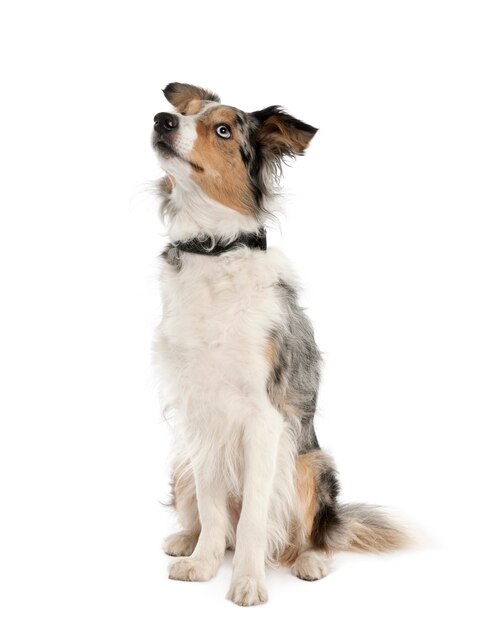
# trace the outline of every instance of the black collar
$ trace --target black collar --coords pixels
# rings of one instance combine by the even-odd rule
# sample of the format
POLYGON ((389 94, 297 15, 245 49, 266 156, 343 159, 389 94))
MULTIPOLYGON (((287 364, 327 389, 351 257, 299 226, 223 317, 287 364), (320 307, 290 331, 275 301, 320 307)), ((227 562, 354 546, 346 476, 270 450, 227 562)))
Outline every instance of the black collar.
POLYGON ((176 241, 170 246, 179 251, 204 255, 217 256, 243 245, 252 249, 267 250, 266 229, 262 227, 258 232, 252 233, 243 232, 238 235, 236 239, 228 243, 215 242, 211 237, 199 238, 198 237, 183 241, 176 241))

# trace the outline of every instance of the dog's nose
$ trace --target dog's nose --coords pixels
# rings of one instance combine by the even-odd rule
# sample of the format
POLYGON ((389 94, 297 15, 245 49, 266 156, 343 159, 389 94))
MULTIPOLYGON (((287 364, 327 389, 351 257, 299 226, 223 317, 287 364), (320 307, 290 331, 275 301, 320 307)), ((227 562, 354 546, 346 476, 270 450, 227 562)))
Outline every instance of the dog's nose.
POLYGON ((154 118, 154 128, 158 133, 163 134, 175 130, 179 125, 179 119, 176 115, 169 113, 157 113, 154 118))

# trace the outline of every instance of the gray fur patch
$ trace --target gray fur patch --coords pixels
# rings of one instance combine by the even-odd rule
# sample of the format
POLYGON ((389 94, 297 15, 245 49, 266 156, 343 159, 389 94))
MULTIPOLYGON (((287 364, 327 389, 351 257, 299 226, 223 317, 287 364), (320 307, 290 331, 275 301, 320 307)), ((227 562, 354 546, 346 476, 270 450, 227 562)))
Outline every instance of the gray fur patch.
POLYGON ((182 263, 181 257, 181 253, 173 244, 168 244, 165 248, 161 254, 161 257, 170 265, 175 268, 179 271, 181 269, 182 263))
POLYGON ((275 408, 288 419, 297 422, 299 427, 298 438, 298 452, 303 453, 319 447, 314 428, 314 419, 320 375, 320 354, 315 341, 312 324, 298 303, 296 290, 284 281, 280 281, 275 285, 285 313, 284 325, 272 329, 270 336, 273 358, 272 370, 267 383, 267 390, 271 401, 275 408))

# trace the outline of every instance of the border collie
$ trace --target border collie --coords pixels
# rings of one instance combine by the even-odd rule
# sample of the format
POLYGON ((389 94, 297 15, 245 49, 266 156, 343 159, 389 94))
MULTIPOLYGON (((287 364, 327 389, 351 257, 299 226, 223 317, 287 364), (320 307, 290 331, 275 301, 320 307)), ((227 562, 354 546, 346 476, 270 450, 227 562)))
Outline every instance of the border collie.
POLYGON ((317 580, 326 575, 333 551, 386 551, 406 545, 407 534, 381 510, 367 505, 340 504, 337 500, 339 487, 333 460, 320 448, 313 425, 320 374, 320 358, 311 323, 298 303, 299 284, 288 260, 278 248, 267 248, 265 226, 273 212, 283 160, 303 154, 318 129, 289 115, 277 105, 250 113, 221 104, 217 94, 189 84, 171 83, 163 91, 175 111, 155 115, 152 143, 166 176, 160 181, 163 219, 167 222, 170 241, 161 256, 163 314, 154 347, 166 406, 172 409, 177 439, 172 479, 173 503, 183 530, 165 539, 164 552, 175 557, 168 570, 171 580, 206 581, 216 575, 227 549, 234 550, 232 581, 227 598, 244 607, 267 601, 265 563, 288 565, 295 576, 305 580, 317 580))

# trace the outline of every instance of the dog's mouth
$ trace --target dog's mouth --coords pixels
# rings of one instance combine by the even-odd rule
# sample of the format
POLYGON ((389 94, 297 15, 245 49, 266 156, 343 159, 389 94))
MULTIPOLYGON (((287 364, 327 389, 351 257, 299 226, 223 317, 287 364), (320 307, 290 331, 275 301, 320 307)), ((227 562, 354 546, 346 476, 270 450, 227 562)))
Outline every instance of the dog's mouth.
POLYGON ((186 159, 177 153, 175 149, 168 143, 159 137, 154 140, 154 146, 163 156, 167 157, 174 157, 179 159, 187 163, 193 167, 197 171, 203 172, 204 168, 197 164, 193 162, 186 159))

